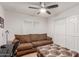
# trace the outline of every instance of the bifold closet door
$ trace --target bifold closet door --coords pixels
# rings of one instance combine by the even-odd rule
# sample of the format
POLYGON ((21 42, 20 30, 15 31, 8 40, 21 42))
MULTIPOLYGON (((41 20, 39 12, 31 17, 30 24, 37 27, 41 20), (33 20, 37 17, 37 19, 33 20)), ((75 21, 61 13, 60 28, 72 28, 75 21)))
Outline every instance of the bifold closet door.
POLYGON ((78 24, 77 24, 77 41, 75 42, 76 43, 76 48, 79 51, 79 19, 78 19, 78 24), (77 43, 76 42, 77 42, 77 43))
POLYGON ((40 22, 35 21, 34 23, 33 21, 32 27, 33 25, 33 29, 32 33, 36 33, 34 34, 39 33, 40 33, 41 27, 40 29, 41 25, 40 27, 40 22))
POLYGON ((58 45, 63 45, 65 47, 76 50, 78 51, 79 49, 79 16, 70 16, 72 17, 68 17, 64 19, 58 20, 55 21, 55 43, 60 44, 58 45))
POLYGON ((38 21, 24 21, 23 24, 23 34, 32 34, 43 33, 44 32, 45 34, 45 27, 44 23, 42 23, 38 21))
POLYGON ((23 24, 23 34, 31 34, 33 30, 33 28, 32 21, 24 21, 23 24))
POLYGON ((56 20, 55 23, 55 35, 54 33, 55 43, 56 43, 62 46, 65 46, 65 30, 66 32, 65 27, 66 29, 65 24, 65 20, 56 20))
POLYGON ((76 18, 72 17, 68 17, 67 19, 66 17, 66 47, 71 49, 75 49, 75 44, 76 38, 75 38, 76 26, 76 18))
POLYGON ((72 16, 66 19, 66 47, 67 47, 71 49, 77 50, 78 52, 79 48, 79 23, 78 16, 72 16))
POLYGON ((78 15, 76 16, 77 18, 76 22, 77 20, 76 25, 76 30, 74 38, 75 38, 75 48, 79 53, 79 16, 78 15))

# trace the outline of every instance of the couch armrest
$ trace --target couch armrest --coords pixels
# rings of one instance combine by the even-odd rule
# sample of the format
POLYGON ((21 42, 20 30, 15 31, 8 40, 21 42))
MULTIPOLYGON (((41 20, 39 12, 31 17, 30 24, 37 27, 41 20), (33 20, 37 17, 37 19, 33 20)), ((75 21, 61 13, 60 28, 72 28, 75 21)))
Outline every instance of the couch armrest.
POLYGON ((52 38, 51 37, 47 37, 47 40, 52 40, 52 38))
POLYGON ((14 39, 12 43, 13 44, 14 44, 12 52, 14 57, 15 56, 16 56, 17 51, 16 51, 19 44, 20 44, 19 40, 15 39, 14 39))
POLYGON ((47 35, 47 40, 49 40, 53 42, 51 43, 54 43, 51 37, 48 37, 47 35))
POLYGON ((17 43, 18 42, 20 41, 16 39, 14 39, 12 43, 13 44, 17 43))

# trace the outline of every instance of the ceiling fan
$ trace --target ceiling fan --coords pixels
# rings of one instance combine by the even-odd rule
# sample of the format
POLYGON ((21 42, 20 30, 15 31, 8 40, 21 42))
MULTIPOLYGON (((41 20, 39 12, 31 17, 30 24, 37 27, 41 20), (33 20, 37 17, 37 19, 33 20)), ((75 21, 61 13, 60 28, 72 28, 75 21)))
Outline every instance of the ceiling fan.
POLYGON ((57 8, 58 6, 58 4, 50 5, 51 6, 46 6, 45 2, 40 2, 40 7, 29 6, 29 8, 34 9, 39 9, 39 12, 36 14, 45 13, 46 11, 47 14, 51 14, 50 10, 49 12, 48 9, 57 8))

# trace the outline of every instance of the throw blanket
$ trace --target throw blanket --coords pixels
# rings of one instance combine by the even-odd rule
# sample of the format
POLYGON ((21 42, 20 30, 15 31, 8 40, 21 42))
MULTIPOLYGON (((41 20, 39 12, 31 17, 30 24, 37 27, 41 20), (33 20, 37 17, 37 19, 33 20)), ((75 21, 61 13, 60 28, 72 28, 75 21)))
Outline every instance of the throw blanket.
POLYGON ((79 57, 79 53, 75 51, 73 51, 67 48, 63 47, 59 46, 61 45, 53 44, 48 45, 42 46, 37 48, 38 52, 38 54, 42 55, 44 57, 79 57))

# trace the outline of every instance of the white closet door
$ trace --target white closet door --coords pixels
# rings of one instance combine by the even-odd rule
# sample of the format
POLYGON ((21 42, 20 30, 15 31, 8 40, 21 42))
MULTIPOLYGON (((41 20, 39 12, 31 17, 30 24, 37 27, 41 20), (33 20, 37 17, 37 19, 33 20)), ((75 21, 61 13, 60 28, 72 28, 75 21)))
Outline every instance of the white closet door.
POLYGON ((75 27, 76 26, 75 23, 76 22, 73 17, 70 17, 66 19, 66 47, 72 49, 74 49, 75 41, 73 40, 77 38, 74 37, 75 33, 76 30, 75 27))
POLYGON ((66 18, 62 20, 59 20, 55 21, 55 43, 62 45, 63 45, 68 48, 75 50, 77 50, 78 52, 79 48, 79 19, 78 21, 79 17, 77 16, 72 16, 67 18, 66 18))
POLYGON ((66 47, 71 48, 69 49, 79 50, 79 45, 78 47, 79 43, 78 44, 79 40, 79 28, 78 30, 79 26, 77 16, 71 16, 73 17, 69 17, 66 21, 66 47))
POLYGON ((24 21, 23 26, 23 34, 31 34, 33 30, 33 29, 32 26, 33 28, 32 21, 24 21))
POLYGON ((58 20, 56 21, 55 22, 55 43, 59 44, 60 45, 65 46, 65 20, 58 20))
POLYGON ((33 29, 34 29, 33 33, 39 33, 40 29, 39 28, 39 22, 35 22, 37 21, 33 22, 33 29))
POLYGON ((77 21, 76 25, 78 26, 76 26, 77 32, 76 30, 76 35, 75 38, 76 36, 75 43, 75 47, 78 52, 79 50, 79 16, 77 16, 77 21))

